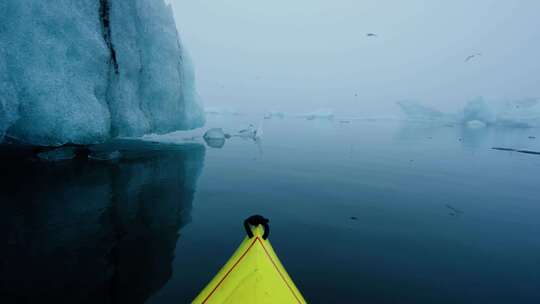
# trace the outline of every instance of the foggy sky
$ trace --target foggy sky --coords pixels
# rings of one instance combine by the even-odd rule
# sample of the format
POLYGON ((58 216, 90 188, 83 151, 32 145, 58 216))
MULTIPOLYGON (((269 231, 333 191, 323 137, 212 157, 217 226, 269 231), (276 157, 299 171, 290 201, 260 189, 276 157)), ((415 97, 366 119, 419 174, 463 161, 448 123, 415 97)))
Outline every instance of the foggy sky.
POLYGON ((405 99, 415 99, 444 110, 455 110, 467 101, 478 96, 494 99, 507 99, 540 96, 540 0, 451 0, 277 0, 269 1, 247 0, 168 0, 173 6, 180 35, 195 64, 199 91, 205 105, 236 108, 249 112, 275 109, 296 112, 308 111, 320 107, 332 107, 338 112, 382 114, 396 109, 394 102, 405 99), (465 63, 466 56, 479 52, 483 55, 465 63), (378 33, 378 38, 365 37, 368 32, 378 33))

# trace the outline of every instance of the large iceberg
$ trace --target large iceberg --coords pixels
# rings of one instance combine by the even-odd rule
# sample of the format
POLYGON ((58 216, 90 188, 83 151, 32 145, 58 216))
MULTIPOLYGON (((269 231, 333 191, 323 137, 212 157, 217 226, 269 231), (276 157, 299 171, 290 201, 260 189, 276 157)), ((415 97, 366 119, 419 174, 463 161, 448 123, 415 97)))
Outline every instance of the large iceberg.
POLYGON ((2 0, 0 5, 0 141, 6 135, 19 141, 36 145, 90 144, 101 142, 115 136, 138 136, 148 133, 162 133, 204 125, 204 114, 195 90, 192 64, 179 39, 171 7, 162 0, 64 0, 46 1, 24 0, 2 0))

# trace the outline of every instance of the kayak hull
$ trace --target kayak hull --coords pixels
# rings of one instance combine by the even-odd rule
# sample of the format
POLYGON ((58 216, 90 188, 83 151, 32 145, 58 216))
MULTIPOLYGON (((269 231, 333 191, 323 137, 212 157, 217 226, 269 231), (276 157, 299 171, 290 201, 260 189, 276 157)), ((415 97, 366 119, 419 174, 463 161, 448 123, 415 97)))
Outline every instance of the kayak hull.
POLYGON ((229 260, 195 299, 192 303, 285 303, 306 303, 303 297, 281 263, 268 239, 263 238, 264 230, 261 225, 253 228, 253 238, 246 237, 229 260))

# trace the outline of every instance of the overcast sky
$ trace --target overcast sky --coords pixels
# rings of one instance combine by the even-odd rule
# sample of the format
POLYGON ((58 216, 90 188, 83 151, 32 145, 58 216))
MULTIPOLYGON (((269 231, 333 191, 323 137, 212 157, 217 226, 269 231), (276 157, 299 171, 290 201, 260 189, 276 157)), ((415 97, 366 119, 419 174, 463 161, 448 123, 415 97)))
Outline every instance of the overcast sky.
POLYGON ((540 96, 540 0, 534 0, 319 0, 167 0, 173 5, 180 34, 195 63, 199 90, 206 106, 232 107, 250 112, 274 109, 297 112, 307 111, 322 107, 332 107, 338 112, 381 114, 395 109, 395 102, 404 99, 415 99, 442 109, 450 110, 459 108, 468 100, 478 96, 497 99, 540 96), (483 54, 465 63, 467 55, 481 53, 483 54), (377 33, 377 38, 365 37, 368 32, 377 33))

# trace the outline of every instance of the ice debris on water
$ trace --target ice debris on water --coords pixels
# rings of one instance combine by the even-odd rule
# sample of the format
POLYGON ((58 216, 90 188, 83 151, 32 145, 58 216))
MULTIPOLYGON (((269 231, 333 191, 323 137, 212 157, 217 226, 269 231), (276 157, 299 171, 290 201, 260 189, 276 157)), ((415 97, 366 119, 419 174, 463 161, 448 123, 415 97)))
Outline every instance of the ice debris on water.
POLYGON ((255 132, 255 134, 254 139, 257 140, 261 140, 264 132, 263 131, 263 126, 262 122, 260 122, 255 132))
POLYGON ((212 128, 205 132, 205 133, 203 136, 204 139, 225 139, 229 137, 223 130, 222 128, 212 128))
POLYGON ((247 128, 239 130, 234 136, 246 139, 260 140, 261 139, 263 135, 262 122, 260 122, 257 128, 253 124, 249 124, 247 128))
POLYGON ((206 114, 215 115, 230 115, 237 116, 242 114, 240 112, 236 110, 231 108, 211 107, 205 107, 205 110, 204 110, 206 114))
POLYGON ((334 113, 333 109, 327 108, 320 108, 320 109, 300 115, 300 116, 309 120, 320 119, 330 119, 334 118, 334 113))
POLYGON ((240 137, 249 138, 254 138, 256 133, 256 129, 254 125, 253 124, 249 124, 249 125, 247 128, 239 130, 236 135, 236 136, 240 137))
POLYGON ((264 119, 268 119, 277 118, 282 119, 286 116, 285 115, 283 112, 277 111, 269 111, 271 112, 267 112, 264 116, 264 119))
POLYGON ((205 141, 208 146, 212 148, 220 148, 224 147, 226 140, 225 138, 220 139, 204 138, 205 141))
POLYGON ((230 135, 226 134, 223 130, 222 128, 213 128, 206 131, 206 132, 203 136, 203 138, 208 146, 214 148, 222 148, 225 144, 227 138, 230 138, 230 135))
POLYGON ((483 128, 487 126, 486 123, 483 122, 478 120, 472 120, 467 122, 466 121, 466 126, 473 129, 483 128))

